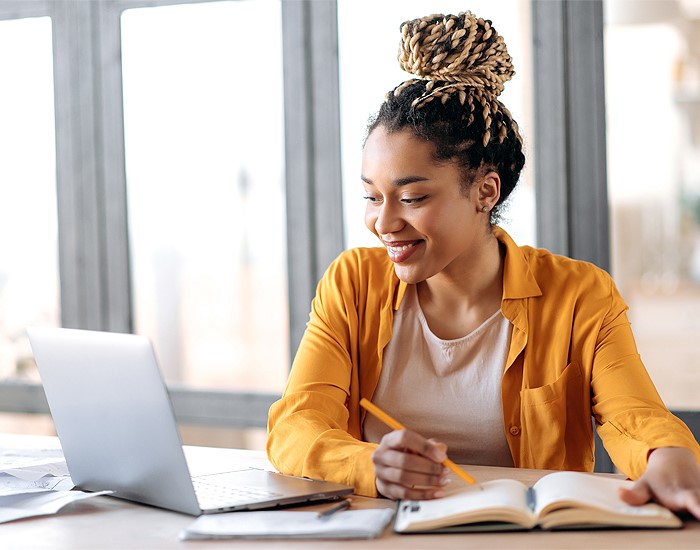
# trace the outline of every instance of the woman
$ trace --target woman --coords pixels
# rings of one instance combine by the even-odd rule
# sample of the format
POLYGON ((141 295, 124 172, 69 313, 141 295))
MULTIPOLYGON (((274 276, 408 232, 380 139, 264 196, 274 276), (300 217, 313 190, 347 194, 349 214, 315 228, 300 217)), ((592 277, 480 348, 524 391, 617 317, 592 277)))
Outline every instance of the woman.
POLYGON ((358 494, 396 498, 423 499, 441 497, 448 477, 441 463, 447 452, 458 463, 592 471, 594 451, 592 418, 616 466, 638 483, 622 497, 634 505, 653 498, 675 510, 688 510, 700 518, 700 448, 687 428, 665 408, 639 358, 625 313, 627 309, 608 274, 594 266, 529 247, 519 247, 497 225, 500 209, 515 187, 525 160, 517 124, 497 97, 514 72, 505 44, 490 23, 467 12, 456 16, 435 15, 403 23, 400 65, 417 76, 390 92, 369 129, 363 152, 362 176, 367 202, 365 225, 381 240, 382 248, 347 250, 332 264, 318 286, 309 323, 297 353, 284 396, 269 411, 268 457, 282 472, 337 481, 354 486, 358 494), (361 396, 371 400, 411 429, 393 432, 359 409, 361 396))

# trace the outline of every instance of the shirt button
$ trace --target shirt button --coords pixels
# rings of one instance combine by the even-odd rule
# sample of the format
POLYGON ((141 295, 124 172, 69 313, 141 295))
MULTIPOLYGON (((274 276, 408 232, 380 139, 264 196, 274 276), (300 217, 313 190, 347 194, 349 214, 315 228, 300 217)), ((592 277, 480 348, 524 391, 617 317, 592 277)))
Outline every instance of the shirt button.
POLYGON ((512 426, 511 426, 509 430, 511 435, 516 436, 520 434, 520 430, 519 426, 514 426, 516 425, 512 426))

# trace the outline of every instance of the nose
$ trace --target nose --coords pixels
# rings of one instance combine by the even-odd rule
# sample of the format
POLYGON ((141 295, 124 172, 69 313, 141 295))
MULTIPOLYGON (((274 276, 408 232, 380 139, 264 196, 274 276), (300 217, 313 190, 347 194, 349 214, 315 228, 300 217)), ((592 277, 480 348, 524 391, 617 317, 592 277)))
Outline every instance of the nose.
POLYGON ((399 232, 404 227, 405 223, 400 213, 399 206, 394 204, 390 201, 384 201, 376 210, 376 218, 374 221, 374 228, 376 233, 381 236, 399 232))

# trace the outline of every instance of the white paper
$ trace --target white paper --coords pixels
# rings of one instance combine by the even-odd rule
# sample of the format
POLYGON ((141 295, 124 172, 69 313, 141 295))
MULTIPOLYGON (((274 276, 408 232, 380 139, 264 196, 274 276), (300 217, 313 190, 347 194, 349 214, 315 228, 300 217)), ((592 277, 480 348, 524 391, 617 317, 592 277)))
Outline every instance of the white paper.
POLYGON ((8 468, 0 472, 24 479, 38 479, 44 476, 67 476, 69 473, 65 462, 50 462, 52 463, 41 464, 37 464, 29 466, 18 467, 12 468, 8 468))
POLYGON ((320 538, 374 538, 380 536, 394 515, 394 508, 382 508, 341 511, 320 519, 318 513, 309 511, 268 511, 234 512, 201 516, 179 535, 181 540, 202 539, 240 538, 264 539, 277 538, 291 539, 320 538))
POLYGON ((38 492, 51 490, 60 491, 68 491, 74 488, 74 484, 69 476, 48 476, 37 479, 24 479, 15 477, 8 475, 0 475, 0 496, 13 495, 32 492, 38 492))
POLYGON ((35 516, 54 514, 67 505, 73 502, 100 495, 110 493, 110 491, 106 491, 91 493, 87 493, 79 491, 43 491, 43 492, 14 495, 0 496, 0 523, 2 523, 35 516))
POLYGON ((23 454, 6 452, 0 455, 0 474, 5 473, 25 479, 38 475, 35 479, 47 475, 54 475, 61 476, 68 475, 68 471, 64 458, 53 456, 57 451, 49 451, 50 456, 30 456, 23 454))

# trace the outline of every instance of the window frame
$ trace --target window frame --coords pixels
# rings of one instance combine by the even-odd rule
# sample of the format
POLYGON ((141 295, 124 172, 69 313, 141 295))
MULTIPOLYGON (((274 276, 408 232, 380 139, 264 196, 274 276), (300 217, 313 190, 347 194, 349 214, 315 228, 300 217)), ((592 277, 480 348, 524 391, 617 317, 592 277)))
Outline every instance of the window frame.
MULTIPOLYGON (((52 19, 56 132, 56 179, 58 204, 61 323, 64 327, 121 332, 133 332, 133 311, 127 217, 120 23, 121 13, 127 9, 208 2, 220 0, 105 0, 98 2, 77 2, 73 0, 11 0, 0 4, 0 20, 48 16, 52 19)), ((343 231, 341 190, 336 2, 283 2, 284 82, 289 293, 290 299, 290 349, 293 354, 302 336, 316 284, 328 264, 343 248, 343 231)), ((200 391, 184 387, 169 387, 178 420, 194 424, 238 428, 265 427, 269 405, 280 396, 274 393, 200 391)), ((48 410, 40 384, 0 380, 0 411, 45 414, 48 410)))
POLYGON ((603 0, 582 1, 574 0, 532 0, 533 49, 535 88, 535 119, 536 133, 535 148, 538 244, 553 252, 594 263, 604 269, 609 270, 610 254, 609 217, 607 195, 603 20, 603 0))

